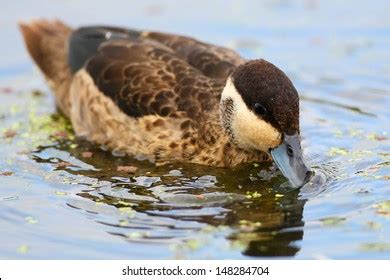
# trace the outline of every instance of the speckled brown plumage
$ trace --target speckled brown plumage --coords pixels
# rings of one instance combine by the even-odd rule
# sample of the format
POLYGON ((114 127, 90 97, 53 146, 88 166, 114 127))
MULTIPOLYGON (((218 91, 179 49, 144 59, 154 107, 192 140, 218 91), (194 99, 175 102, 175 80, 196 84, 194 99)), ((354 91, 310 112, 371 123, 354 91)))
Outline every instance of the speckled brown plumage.
POLYGON ((95 27, 91 36, 95 38, 91 45, 81 47, 77 32, 64 25, 43 21, 36 21, 30 24, 21 26, 29 50, 33 58, 51 84, 60 108, 71 120, 76 134, 96 143, 107 145, 111 150, 120 150, 139 159, 147 159, 158 164, 164 164, 175 161, 181 161, 218 166, 234 166, 245 162, 270 160, 268 154, 257 150, 245 151, 232 143, 221 122, 219 114, 219 105, 222 91, 227 78, 244 60, 233 51, 205 43, 186 37, 154 32, 142 32, 104 27, 95 27), (35 50, 39 50, 45 56, 37 56, 35 50), (78 42, 75 46, 68 42, 78 42))
POLYGON ((195 119, 205 112, 216 110, 226 78, 243 60, 235 53, 227 49, 206 44, 187 37, 166 34, 154 32, 143 32, 137 37, 133 35, 129 38, 110 40, 102 43, 98 52, 92 55, 90 59, 86 64, 86 69, 93 79, 99 90, 109 97, 128 115, 134 117, 139 117, 152 114, 157 114, 163 116, 174 116, 177 111, 186 112, 188 117, 195 119))

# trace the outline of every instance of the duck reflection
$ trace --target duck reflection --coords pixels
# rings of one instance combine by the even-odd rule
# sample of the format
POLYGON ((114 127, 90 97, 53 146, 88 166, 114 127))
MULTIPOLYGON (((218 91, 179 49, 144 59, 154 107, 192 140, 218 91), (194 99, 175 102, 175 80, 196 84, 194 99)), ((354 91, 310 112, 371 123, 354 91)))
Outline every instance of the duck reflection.
POLYGON ((241 186, 243 190, 249 189, 252 190, 257 189, 254 194, 246 196, 250 197, 250 203, 228 206, 232 210, 226 217, 225 223, 230 226, 233 226, 238 229, 228 238, 234 242, 238 242, 244 249, 241 253, 248 256, 265 257, 282 257, 293 256, 300 250, 299 243, 302 239, 304 234, 303 229, 304 224, 303 219, 303 211, 306 200, 299 197, 299 190, 295 189, 278 188, 281 177, 274 178, 267 182, 263 182, 259 180, 254 181, 252 175, 256 168, 251 168, 248 175, 248 169, 240 169, 238 178, 242 178, 241 186), (247 181, 243 178, 252 178, 247 181))
POLYGON ((254 206, 231 214, 233 219, 238 220, 239 230, 229 238, 242 244, 244 248, 242 254, 250 256, 281 256, 294 256, 300 249, 298 243, 303 237, 303 226, 302 215, 305 201, 297 199, 296 192, 290 194, 285 199, 268 203, 264 203, 263 207, 254 206), (288 206, 283 206, 284 202, 288 206))
MULTIPOLYGON (((78 195, 91 201, 121 209, 125 206, 130 206, 131 210, 138 215, 125 221, 116 216, 117 222, 102 222, 112 227, 109 232, 127 239, 128 235, 124 231, 144 229, 152 233, 147 236, 139 235, 137 240, 141 242, 177 242, 178 238, 186 239, 190 235, 196 235, 196 231, 200 231, 206 226, 229 228, 226 238, 234 245, 238 245, 243 255, 255 257, 284 257, 293 256, 300 250, 299 242, 303 237, 303 222, 302 217, 305 201, 299 198, 299 189, 278 188, 286 180, 271 169, 269 164, 242 166, 233 170, 192 165, 176 165, 156 167, 148 163, 125 158, 118 158, 87 143, 79 142, 76 149, 64 149, 73 157, 95 167, 89 170, 67 165, 52 165, 57 169, 63 169, 77 177, 92 178, 96 181, 107 183, 99 187, 86 186, 78 195), (117 171, 119 165, 134 166, 138 167, 138 171, 132 175, 117 171), (93 156, 89 158, 82 157, 85 150, 91 151, 93 156)), ((34 156, 37 162, 54 162, 43 149, 34 156)), ((76 206, 69 202, 70 207, 87 208, 81 205, 76 206)), ((90 209, 83 209, 90 212, 90 209)))

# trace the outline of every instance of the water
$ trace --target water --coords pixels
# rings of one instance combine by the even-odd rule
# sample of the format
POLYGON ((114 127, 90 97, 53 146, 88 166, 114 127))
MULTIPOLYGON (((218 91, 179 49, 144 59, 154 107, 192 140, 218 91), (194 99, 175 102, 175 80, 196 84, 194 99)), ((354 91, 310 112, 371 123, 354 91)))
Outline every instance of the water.
POLYGON ((256 258, 339 259, 388 259, 390 255, 389 127, 390 83, 389 45, 390 39, 390 19, 387 15, 390 5, 387 1, 266 1, 253 5, 252 1, 199 1, 182 5, 180 1, 167 1, 134 3, 111 1, 109 6, 103 1, 43 1, 39 6, 34 0, 2 5, 0 27, 3 43, 0 47, 0 143, 1 147, 0 170, 0 258, 5 259, 173 259, 251 259, 256 258), (27 56, 16 26, 16 21, 40 16, 58 17, 72 24, 103 23, 163 30, 196 36, 201 39, 234 48, 246 57, 262 57, 284 69, 293 81, 301 95, 301 128, 305 151, 311 165, 326 172, 331 178, 325 186, 311 185, 297 191, 285 187, 286 181, 270 164, 241 166, 232 170, 180 164, 161 167, 123 157, 115 157, 101 148, 76 139, 67 120, 56 112, 51 93, 27 56), (116 170, 118 166, 135 166, 139 168, 133 176, 116 170))

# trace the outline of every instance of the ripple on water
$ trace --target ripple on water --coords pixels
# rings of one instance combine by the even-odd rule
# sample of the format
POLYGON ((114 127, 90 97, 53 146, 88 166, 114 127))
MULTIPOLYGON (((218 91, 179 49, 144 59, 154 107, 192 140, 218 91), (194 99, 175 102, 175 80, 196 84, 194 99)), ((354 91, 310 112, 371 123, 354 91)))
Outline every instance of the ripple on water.
MULTIPOLYGON (((270 164, 245 165, 231 170, 182 164, 160 167, 124 157, 121 151, 109 152, 105 146, 97 147, 74 137, 69 121, 55 112, 52 95, 31 76, 19 77, 3 87, 4 80, 0 80, 0 145, 2 149, 0 161, 0 230, 7 231, 2 236, 1 258, 132 258, 237 258, 260 257, 333 258, 389 258, 389 161, 389 101, 387 33, 377 29, 354 27, 351 20, 346 20, 343 26, 330 25, 319 34, 313 34, 317 23, 311 24, 310 17, 302 17, 302 9, 296 9, 289 4, 272 7, 272 11, 255 9, 253 31, 248 36, 234 32, 243 28, 233 28, 231 33, 218 33, 219 38, 233 44, 247 55, 260 56, 274 62, 288 72, 301 96, 301 130, 305 151, 314 170, 325 175, 328 182, 309 184, 298 190, 290 188, 280 173, 270 164), (296 14, 303 22, 287 32, 280 32, 280 27, 289 26, 288 18, 278 18, 274 10, 281 8, 296 14), (256 25, 259 11, 274 16, 265 18, 272 32, 266 32, 256 25), (24 89, 32 84, 43 92, 24 89), (135 174, 126 174, 131 169, 135 174)), ((318 5, 316 15, 331 15, 340 2, 332 1, 327 5, 318 5)), ((354 9, 347 16, 355 18, 360 9, 354 9)))

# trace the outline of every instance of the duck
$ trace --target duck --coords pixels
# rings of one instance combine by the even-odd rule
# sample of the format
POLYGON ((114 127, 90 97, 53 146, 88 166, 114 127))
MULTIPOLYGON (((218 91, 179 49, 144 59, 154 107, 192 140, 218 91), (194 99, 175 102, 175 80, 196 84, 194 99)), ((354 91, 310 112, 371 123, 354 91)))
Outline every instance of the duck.
POLYGON ((112 151, 122 153, 140 160, 148 160, 157 165, 164 165, 175 162, 182 162, 227 168, 231 168, 245 163, 274 161, 284 176, 295 186, 302 186, 308 181, 313 173, 305 161, 302 151, 299 122, 299 95, 292 82, 282 70, 264 59, 247 60, 231 49, 204 42, 191 37, 155 31, 146 31, 119 27, 99 25, 73 28, 59 20, 40 19, 18 24, 28 52, 42 73, 55 97, 56 106, 71 122, 76 136, 107 147, 112 151))

